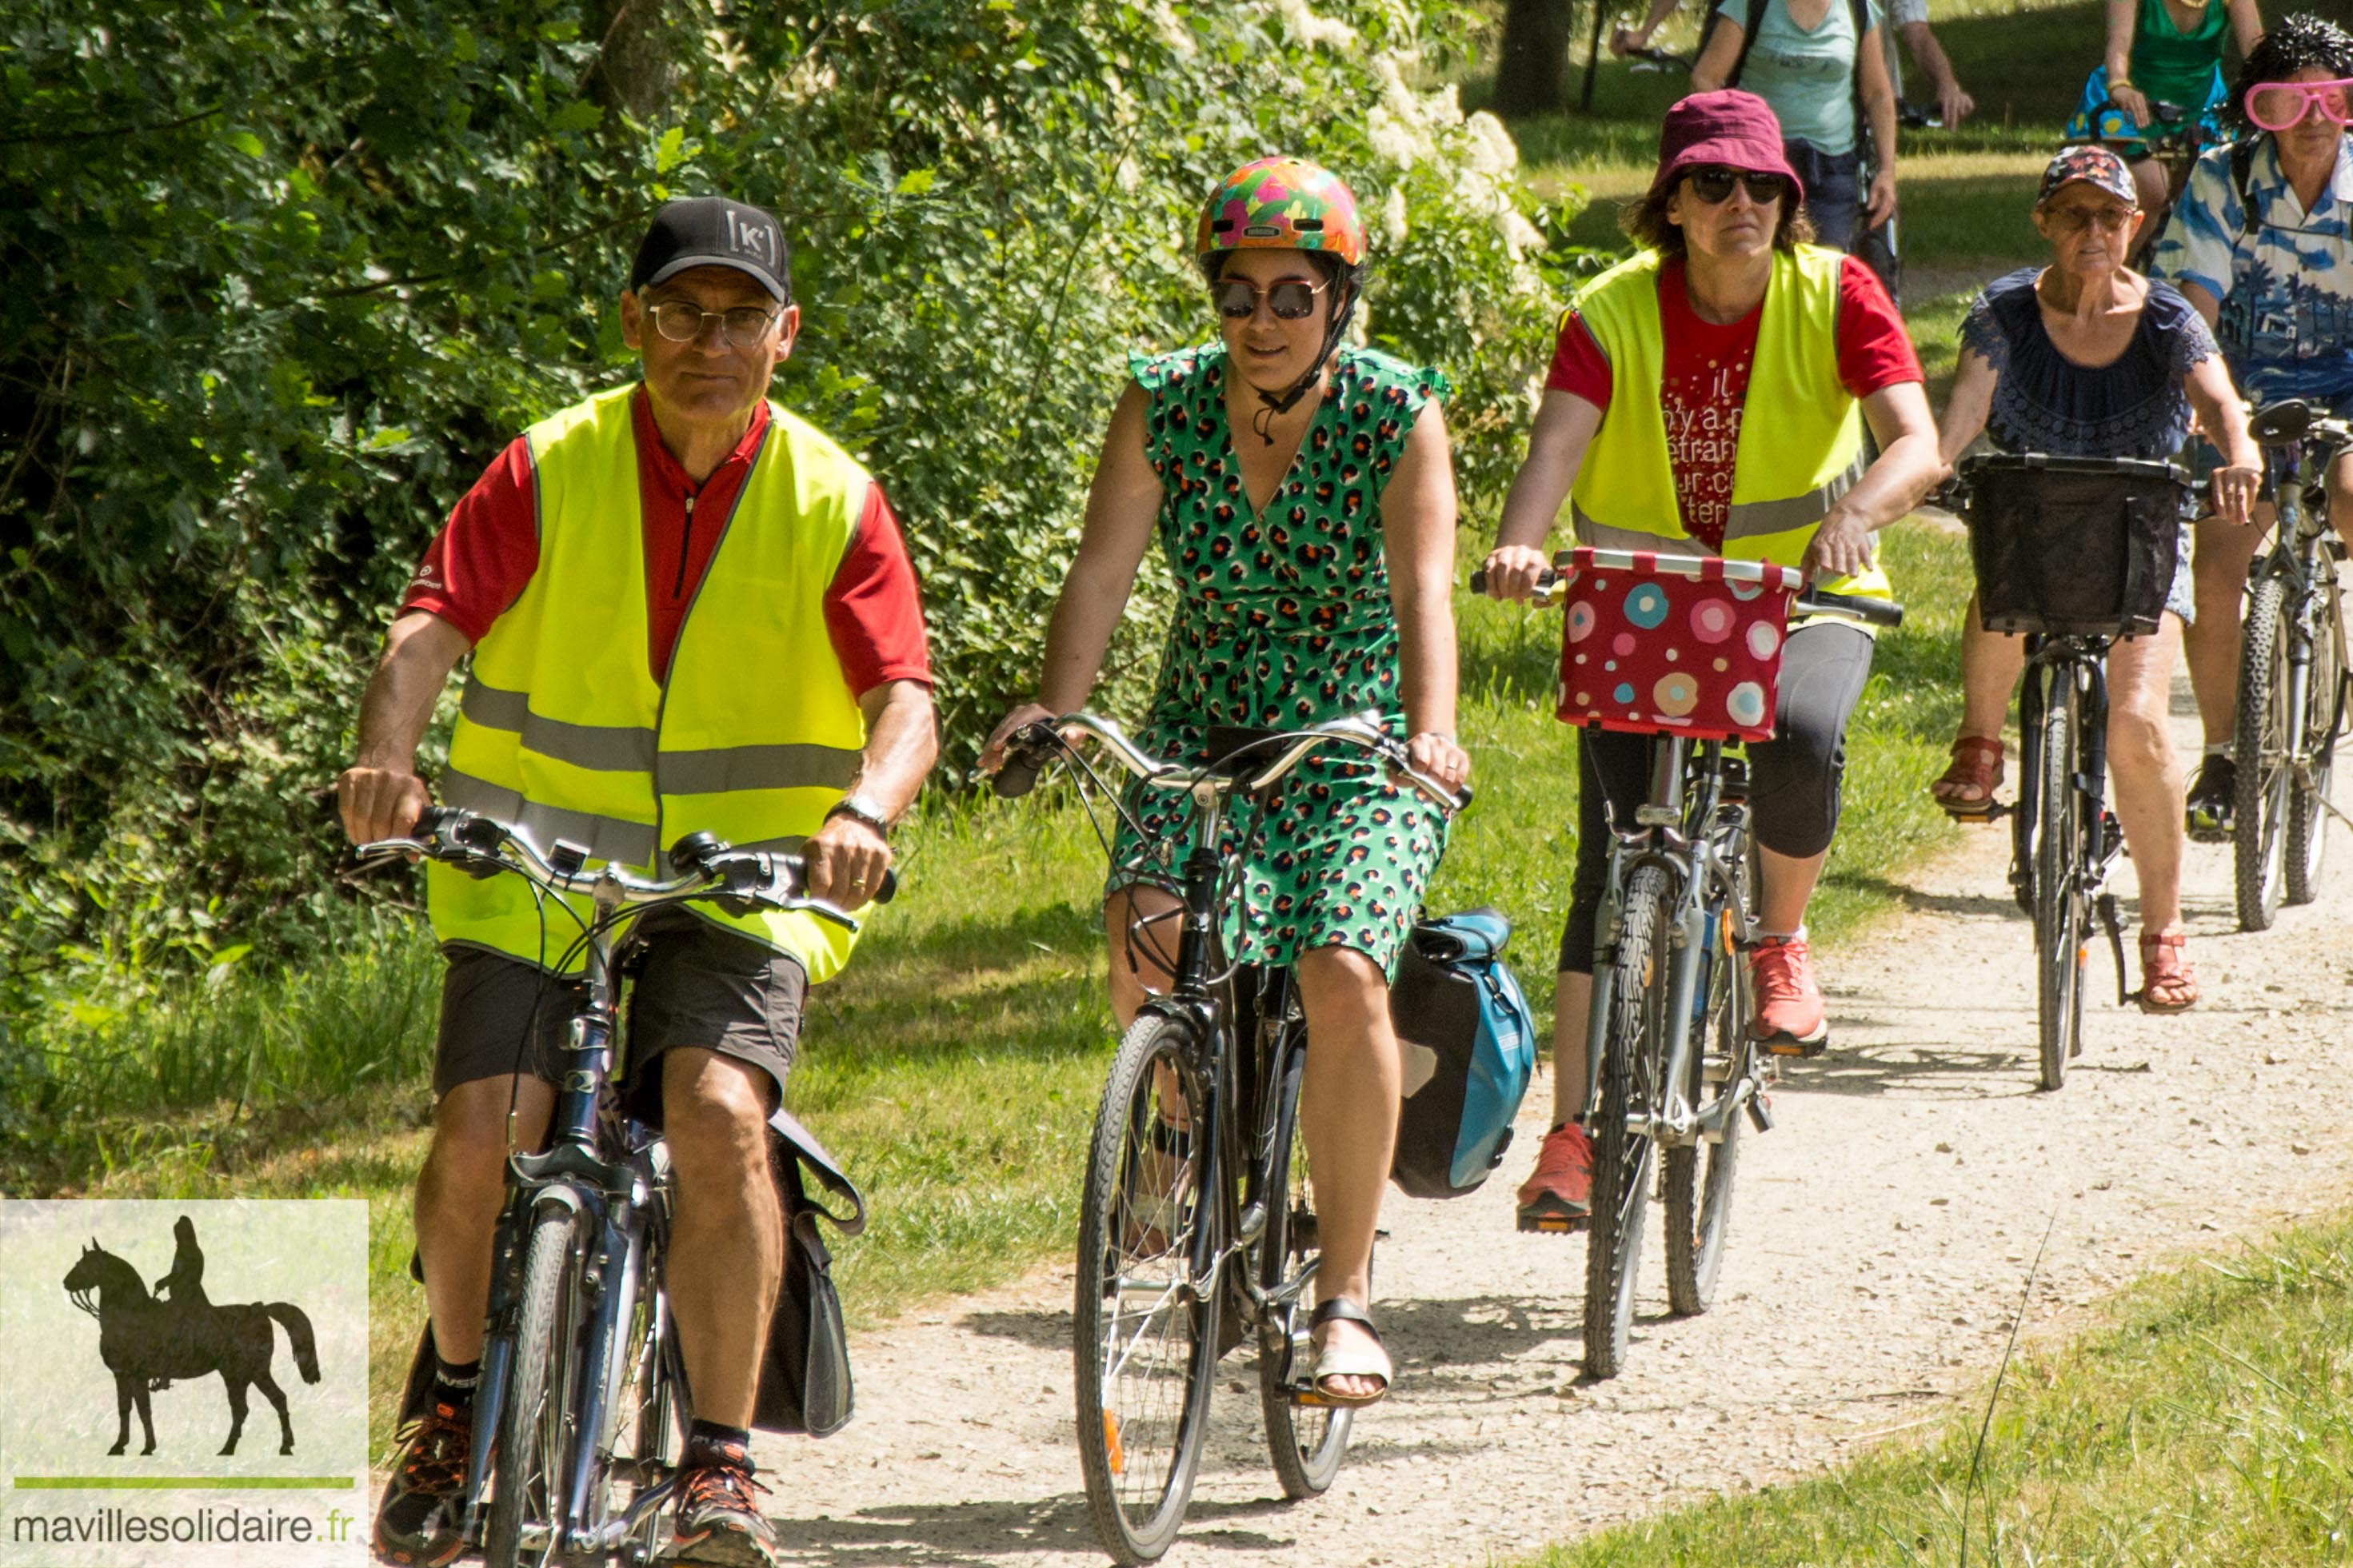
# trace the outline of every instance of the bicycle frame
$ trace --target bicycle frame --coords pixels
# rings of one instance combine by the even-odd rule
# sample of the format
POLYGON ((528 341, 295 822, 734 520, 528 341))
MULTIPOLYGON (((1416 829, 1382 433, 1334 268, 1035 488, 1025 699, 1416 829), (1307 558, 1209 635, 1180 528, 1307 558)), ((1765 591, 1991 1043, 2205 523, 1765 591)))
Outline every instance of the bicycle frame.
POLYGON ((1205 774, 1188 786, 1196 816, 1181 879, 1181 924, 1171 991, 1146 1002, 1142 1010, 1184 1020, 1199 1046, 1197 1069, 1212 1090, 1203 1110, 1207 1183, 1216 1194, 1212 1224, 1200 1227, 1188 1260, 1189 1293, 1196 1300, 1215 1288, 1222 1271, 1254 1315, 1287 1305, 1312 1275, 1312 1269, 1293 1288, 1271 1295, 1247 1270, 1227 1269, 1229 1261, 1264 1235, 1268 1218, 1265 1197, 1271 1177, 1272 1112, 1293 1032, 1293 980, 1288 969, 1262 969, 1255 1010, 1258 1020, 1273 1031, 1261 1059, 1245 1064, 1238 1044, 1242 1020, 1232 1016, 1211 972, 1217 958, 1218 886, 1226 863, 1218 847, 1233 782, 1205 774), (1240 1099, 1244 1068, 1259 1068, 1259 1094, 1250 1101, 1240 1099), (1247 1103, 1263 1112, 1247 1128, 1231 1110, 1247 1103))
MULTIPOLYGON (((1637 868, 1647 864, 1666 868, 1675 889, 1672 944, 1673 952, 1665 1016, 1687 1022, 1696 1016, 1713 978, 1712 967, 1752 944, 1755 922, 1738 892, 1741 855, 1728 851, 1729 843, 1746 839, 1746 798, 1732 798, 1728 789, 1736 764, 1720 740, 1699 742, 1695 771, 1692 741, 1683 735, 1662 734, 1652 740, 1650 794, 1631 830, 1620 828, 1611 811, 1612 860, 1598 918, 1606 945, 1616 942, 1622 918, 1623 891, 1637 868), (1721 900, 1723 924, 1709 920, 1709 904, 1721 900), (1696 771, 1696 789, 1685 775, 1696 771)), ((1675 1029, 1664 1069, 1664 1104, 1659 1114, 1629 1120, 1630 1128, 1665 1147, 1721 1141, 1726 1122, 1746 1109, 1763 1121, 1758 1078, 1763 1059, 1714 1099, 1694 1107, 1684 1094, 1698 1031, 1686 1026, 1675 1029)), ((1603 1061, 1612 995, 1610 966, 1597 963, 1588 1027, 1588 1096, 1580 1119, 1588 1124, 1599 1114, 1603 1061)))

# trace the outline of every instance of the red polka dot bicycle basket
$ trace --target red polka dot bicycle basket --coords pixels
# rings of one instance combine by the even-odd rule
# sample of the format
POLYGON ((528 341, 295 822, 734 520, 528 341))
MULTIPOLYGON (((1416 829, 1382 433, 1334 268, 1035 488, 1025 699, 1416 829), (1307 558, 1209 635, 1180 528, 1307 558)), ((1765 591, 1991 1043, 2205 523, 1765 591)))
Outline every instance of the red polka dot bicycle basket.
POLYGON ((1804 584, 1803 574, 1795 569, 1761 563, 1579 548, 1556 559, 1566 617, 1558 715, 1565 721, 1630 732, 1669 732, 1703 740, 1768 740, 1772 735, 1781 651, 1792 597, 1804 584))

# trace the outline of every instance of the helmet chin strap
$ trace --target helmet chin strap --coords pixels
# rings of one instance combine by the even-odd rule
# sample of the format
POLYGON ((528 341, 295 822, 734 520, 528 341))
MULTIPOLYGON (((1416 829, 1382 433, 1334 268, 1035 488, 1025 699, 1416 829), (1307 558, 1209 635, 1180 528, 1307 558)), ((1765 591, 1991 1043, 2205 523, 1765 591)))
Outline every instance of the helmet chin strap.
POLYGON ((1266 446, 1272 446, 1271 423, 1294 406, 1321 375, 1329 362, 1353 312, 1357 290, 1351 281, 1344 302, 1334 315, 1319 351, 1305 373, 1280 395, 1252 385, 1261 405, 1252 420, 1253 429, 1266 446))

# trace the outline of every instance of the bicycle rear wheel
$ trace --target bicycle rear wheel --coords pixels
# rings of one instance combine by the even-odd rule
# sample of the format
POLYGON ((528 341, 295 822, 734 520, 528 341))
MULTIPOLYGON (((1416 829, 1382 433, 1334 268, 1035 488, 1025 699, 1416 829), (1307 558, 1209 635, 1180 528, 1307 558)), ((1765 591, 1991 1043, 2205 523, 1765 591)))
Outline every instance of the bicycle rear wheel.
POLYGON ((2034 867, 2034 917, 2037 965, 2041 1089, 2052 1091, 2060 1088, 2081 1030, 2085 915, 2084 890, 2079 885, 2085 826, 2083 796, 2075 779, 2080 767, 2078 721, 2083 699, 2071 667, 2063 665, 2051 669, 2040 735, 2040 802, 2034 867))
POLYGON ((1167 1550, 1181 1525, 1204 1443, 1216 1360, 1220 1292, 1216 1278, 1196 1282, 1190 1270, 1197 1237, 1212 1221, 1214 1150, 1195 1134, 1208 1124, 1193 1028, 1180 1019, 1147 1012, 1130 1027, 1119 1047, 1102 1099, 1084 1179, 1075 1300, 1075 1345, 1078 1443, 1090 1510, 1104 1550, 1121 1565, 1148 1563, 1167 1550))
MULTIPOLYGON (((1671 1310, 1683 1317, 1704 1312, 1712 1303, 1732 1210, 1732 1188, 1746 1117, 1737 1112, 1725 1121, 1719 1139, 1665 1148, 1662 1156, 1664 1254, 1671 1310)), ((1735 921, 1717 912, 1718 942, 1701 1015, 1692 1026, 1697 1037, 1684 1090, 1695 1110, 1711 1095, 1729 1095, 1750 1072, 1754 1050, 1744 998, 1745 965, 1731 939, 1735 921)))
POLYGON ((2235 790, 2233 807, 2234 886, 2237 919, 2242 931, 2264 931, 2274 923, 2284 890, 2283 842, 2290 775, 2287 764, 2290 725, 2287 659, 2289 645, 2284 580, 2274 574, 2258 582, 2251 595, 2241 658, 2234 731, 2235 790))
POLYGON ((2316 563, 2312 658, 2303 728, 2306 766, 2291 780, 2283 854, 2284 868, 2284 902, 2293 905, 2308 904, 2317 897, 2326 842, 2327 805, 2333 779, 2334 753, 2343 719, 2347 680, 2345 639, 2340 601, 2335 582, 2335 553, 2324 548, 2316 563))
POLYGON ((1269 1310, 1261 1327, 1259 1370, 1261 1404, 1273 1467, 1287 1499, 1298 1500, 1322 1493, 1331 1485, 1344 1458, 1353 1423, 1352 1409, 1300 1405, 1293 1392, 1293 1348, 1305 1345, 1313 1293, 1313 1268, 1319 1255, 1303 1144, 1297 1135, 1296 1113, 1304 1058, 1303 1037, 1282 1072, 1274 1110, 1269 1184, 1264 1197, 1269 1219, 1260 1247, 1260 1284, 1271 1295, 1287 1295, 1282 1306, 1269 1310))
POLYGON ((517 1563, 541 1562, 561 1506, 561 1481, 575 1419, 570 1398, 582 1293, 574 1246, 579 1215, 570 1207, 550 1204, 533 1219, 523 1268, 512 1378, 502 1412, 493 1460, 493 1489, 483 1552, 490 1568, 516 1568, 517 1563))
POLYGON ((1592 1130, 1593 1164, 1584 1310, 1584 1363, 1589 1377, 1610 1378, 1621 1369, 1628 1350, 1646 1207, 1653 1174, 1654 1143, 1649 1134, 1630 1129, 1629 1117, 1649 1115, 1657 1105, 1669 955, 1669 885, 1663 868, 1644 865, 1630 878, 1619 933, 1609 964, 1610 1002, 1600 1068, 1601 1087, 1598 1123, 1592 1130))

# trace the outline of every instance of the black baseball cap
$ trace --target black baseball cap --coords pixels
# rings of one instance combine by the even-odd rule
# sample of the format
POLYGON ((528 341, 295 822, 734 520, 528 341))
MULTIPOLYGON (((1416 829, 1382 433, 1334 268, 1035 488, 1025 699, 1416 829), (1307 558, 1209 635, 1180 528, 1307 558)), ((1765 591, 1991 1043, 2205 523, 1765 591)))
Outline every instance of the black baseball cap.
POLYGON ((636 290, 659 283, 682 271, 703 266, 729 267, 752 276, 780 303, 791 300, 789 250, 777 220, 762 208, 716 195, 671 200, 659 209, 637 252, 629 284, 636 290))

